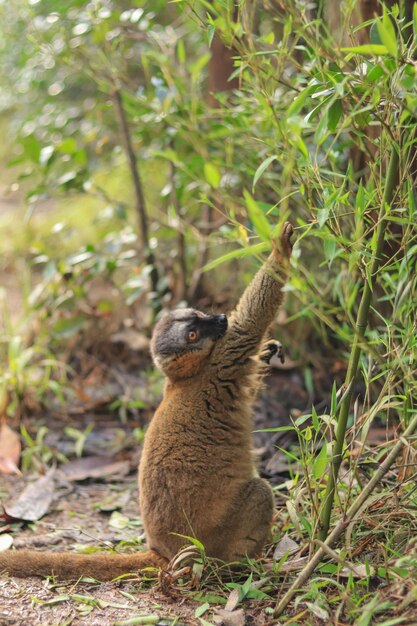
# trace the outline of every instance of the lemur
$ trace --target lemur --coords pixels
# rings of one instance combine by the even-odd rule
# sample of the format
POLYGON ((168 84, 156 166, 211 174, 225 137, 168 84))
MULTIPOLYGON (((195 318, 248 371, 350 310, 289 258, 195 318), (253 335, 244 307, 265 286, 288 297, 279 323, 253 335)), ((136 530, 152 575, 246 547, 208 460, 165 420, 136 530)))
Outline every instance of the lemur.
POLYGON ((269 539, 274 507, 272 489, 266 481, 258 477, 253 461, 251 437, 252 406, 261 383, 266 364, 277 349, 277 342, 266 341, 268 330, 283 299, 283 288, 289 273, 292 226, 285 222, 280 236, 273 244, 271 254, 245 290, 236 308, 230 315, 208 315, 191 308, 175 310, 164 314, 154 329, 151 346, 154 363, 166 376, 164 395, 146 433, 139 469, 140 508, 148 546, 147 551, 130 554, 77 554, 19 550, 0 553, 0 570, 19 577, 54 575, 61 579, 76 579, 84 575, 101 580, 110 580, 124 573, 135 572, 151 566, 165 568, 186 541, 183 536, 193 536, 203 544, 207 555, 230 563, 258 555, 269 539))

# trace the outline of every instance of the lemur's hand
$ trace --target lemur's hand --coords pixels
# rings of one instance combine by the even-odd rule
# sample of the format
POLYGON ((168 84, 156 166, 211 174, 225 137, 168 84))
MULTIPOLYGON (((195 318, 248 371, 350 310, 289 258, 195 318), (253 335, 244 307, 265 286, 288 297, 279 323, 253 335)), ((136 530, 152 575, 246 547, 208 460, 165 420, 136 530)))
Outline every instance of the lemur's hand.
POLYGON ((278 246, 283 256, 288 259, 290 258, 292 251, 293 245, 291 242, 291 238, 293 234, 293 227, 289 222, 285 222, 282 229, 281 233, 279 237, 278 246))
POLYGON ((260 360, 268 364, 269 364, 272 357, 276 354, 283 364, 285 360, 284 353, 281 343, 275 340, 269 340, 262 346, 261 352, 259 356, 260 360))

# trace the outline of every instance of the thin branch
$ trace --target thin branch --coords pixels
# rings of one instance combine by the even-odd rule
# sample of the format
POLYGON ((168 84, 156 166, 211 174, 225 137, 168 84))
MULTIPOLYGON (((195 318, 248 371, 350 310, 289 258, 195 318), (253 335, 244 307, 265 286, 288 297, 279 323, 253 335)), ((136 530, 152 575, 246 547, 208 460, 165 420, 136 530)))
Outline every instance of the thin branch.
POLYGON ((122 96, 120 90, 116 88, 112 94, 117 113, 124 146, 129 166, 130 173, 134 190, 136 212, 138 217, 139 235, 141 246, 141 251, 144 256, 146 262, 151 268, 150 274, 151 288, 154 293, 158 293, 158 286, 159 276, 154 256, 149 244, 149 236, 148 219, 143 188, 140 176, 138 162, 134 150, 126 114, 123 104, 122 96))
POLYGON ((170 167, 171 197, 171 201, 175 211, 179 223, 178 228, 177 245, 178 261, 179 267, 181 288, 180 295, 180 300, 186 300, 188 291, 187 280, 187 270, 186 247, 184 228, 182 224, 180 224, 181 217, 180 212, 180 208, 175 187, 175 177, 176 169, 175 164, 171 162, 170 167))
POLYGON ((204 231, 199 241, 198 252, 188 291, 188 301, 192 303, 198 295, 202 281, 202 274, 201 269, 207 264, 209 252, 208 239, 208 235, 211 231, 211 226, 213 218, 213 209, 210 203, 204 205, 202 212, 202 220, 204 231))
POLYGON ((303 586, 313 573, 327 552, 326 548, 331 548, 342 535, 358 514, 375 488, 387 473, 396 460, 411 436, 417 431, 417 413, 412 419, 409 425, 404 432, 368 483, 360 494, 351 505, 346 514, 337 524, 326 540, 300 573, 297 578, 282 598, 277 604, 274 611, 275 619, 281 615, 297 592, 303 586))

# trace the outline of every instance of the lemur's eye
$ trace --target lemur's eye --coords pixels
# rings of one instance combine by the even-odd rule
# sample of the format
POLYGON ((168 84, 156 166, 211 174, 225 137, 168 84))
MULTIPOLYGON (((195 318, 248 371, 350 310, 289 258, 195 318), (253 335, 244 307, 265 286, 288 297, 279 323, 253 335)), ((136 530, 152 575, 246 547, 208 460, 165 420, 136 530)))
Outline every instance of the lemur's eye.
POLYGON ((195 330, 190 330, 188 334, 188 341, 193 342, 197 340, 198 338, 198 332, 195 330))

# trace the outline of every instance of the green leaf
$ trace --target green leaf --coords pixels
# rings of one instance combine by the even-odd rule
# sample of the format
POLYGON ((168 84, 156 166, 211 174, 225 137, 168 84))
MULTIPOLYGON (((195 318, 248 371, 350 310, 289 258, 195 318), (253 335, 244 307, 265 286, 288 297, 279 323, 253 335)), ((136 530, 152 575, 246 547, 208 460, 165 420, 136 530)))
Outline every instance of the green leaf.
POLYGON ((359 185, 356 196, 356 208, 358 212, 359 216, 363 216, 366 206, 365 191, 361 181, 359 185))
POLYGON ((327 449, 327 445, 326 440, 323 444, 321 449, 319 453, 316 457, 313 463, 313 474, 316 480, 318 480, 324 475, 326 467, 328 460, 327 449))
POLYGON ((177 54, 178 62, 182 65, 184 65, 186 61, 186 54, 185 47, 183 39, 179 39, 177 47, 177 54))
POLYGON ((329 107, 327 119, 327 127, 329 131, 334 132, 336 131, 339 121, 343 113, 343 107, 341 102, 342 101, 338 99, 329 107))
POLYGON ((277 159, 277 155, 272 155, 263 161, 259 166, 256 171, 254 176, 252 190, 254 189, 259 179, 268 167, 273 161, 277 159))
POLYGON ((305 158, 308 158, 309 155, 308 150, 301 136, 298 136, 295 141, 296 145, 301 153, 305 158))
POLYGON ((312 421, 314 429, 317 432, 319 432, 320 426, 319 427, 319 422, 317 412, 313 404, 312 407, 312 421))
POLYGON ((326 259, 329 265, 330 266, 335 257, 337 253, 337 246, 336 242, 333 238, 329 238, 324 241, 324 251, 326 259))
POLYGON ((336 384, 337 383, 333 382, 331 398, 331 407, 330 411, 332 416, 336 416, 337 404, 337 391, 336 384))
POLYGON ((388 50, 392 56, 397 57, 398 53, 397 39, 395 29, 387 10, 385 5, 383 5, 383 14, 382 19, 377 19, 376 23, 379 34, 383 44, 388 50))
POLYGON ((268 221, 256 202, 246 189, 243 192, 250 219, 258 236, 265 241, 270 241, 271 237, 271 228, 268 221))
POLYGON ((213 164, 208 162, 204 164, 204 173, 206 181, 210 184, 210 186, 216 189, 218 188, 221 180, 221 175, 217 167, 213 164))
POLYGON ((384 75, 384 71, 380 65, 374 65, 369 71, 366 76, 367 83, 368 82, 376 82, 380 77, 384 75))
POLYGON ((411 220, 414 213, 415 216, 417 212, 417 210, 416 193, 414 187, 414 186, 410 180, 408 182, 408 202, 410 218, 411 220))
POLYGON ((214 25, 209 25, 207 29, 207 33, 208 43, 209 47, 211 47, 213 39, 215 34, 216 28, 214 25))
POLYGON ((210 604, 207 602, 203 604, 196 608, 195 613, 195 617, 198 618, 202 616, 206 611, 210 609, 210 604))
POLYGON ((415 2, 413 6, 413 26, 414 40, 416 43, 417 39, 417 3, 415 2))
POLYGON ((328 103, 332 96, 328 96, 321 101, 320 101, 318 105, 311 110, 304 118, 304 122, 309 122, 313 120, 318 114, 321 109, 328 103))
POLYGON ((32 135, 28 135, 21 140, 21 143, 26 157, 34 162, 38 163, 40 158, 41 150, 41 146, 38 140, 32 135))
POLYGON ((33 596, 31 596, 31 599, 36 603, 42 604, 42 606, 52 606, 58 604, 62 602, 66 602, 70 600, 70 596, 65 594, 61 594, 63 595, 58 595, 48 600, 44 600, 33 596))
POLYGON ((376 21, 371 26, 369 33, 369 40, 371 44, 375 45, 379 45, 383 44, 383 43, 379 34, 376 21))
POLYGON ((362 45, 350 47, 343 47, 340 49, 342 52, 353 53, 376 56, 384 56, 390 53, 388 49, 385 45, 376 45, 368 44, 366 45, 362 45))
POLYGON ((263 242, 253 246, 245 248, 238 249, 228 253, 210 262, 203 267, 201 271, 208 271, 218 266, 225 262, 232 260, 262 253, 268 250, 270 247, 269 243, 263 242))
POLYGON ((197 539, 191 536, 184 535, 179 533, 171 533, 173 534, 184 539, 185 539, 195 546, 200 552, 204 553, 205 551, 204 545, 197 539))
POLYGON ((287 119, 299 113, 303 107, 305 102, 309 96, 317 89, 317 85, 310 85, 299 94, 294 100, 288 109, 287 114, 287 119))
POLYGON ((329 216, 330 210, 329 208, 322 208, 324 209, 319 209, 317 212, 317 219, 319 225, 321 229, 326 222, 329 216))

